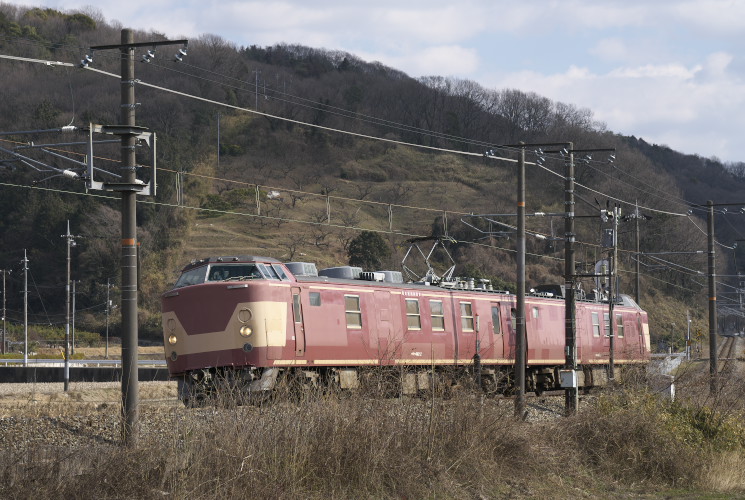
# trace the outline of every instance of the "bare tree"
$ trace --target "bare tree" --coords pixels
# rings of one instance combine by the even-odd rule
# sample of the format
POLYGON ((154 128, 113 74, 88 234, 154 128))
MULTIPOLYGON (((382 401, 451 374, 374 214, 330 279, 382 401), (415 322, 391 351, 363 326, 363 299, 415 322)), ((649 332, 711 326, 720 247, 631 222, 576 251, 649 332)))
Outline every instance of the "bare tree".
POLYGON ((370 195, 374 187, 372 183, 362 182, 354 182, 354 186, 357 191, 356 199, 363 200, 370 195))
POLYGON ((308 243, 306 234, 302 232, 289 232, 286 238, 281 241, 278 246, 287 252, 280 258, 290 261, 294 260, 296 254, 308 243))
POLYGON ((328 196, 339 189, 338 184, 334 178, 325 177, 320 180, 321 190, 321 194, 328 196))

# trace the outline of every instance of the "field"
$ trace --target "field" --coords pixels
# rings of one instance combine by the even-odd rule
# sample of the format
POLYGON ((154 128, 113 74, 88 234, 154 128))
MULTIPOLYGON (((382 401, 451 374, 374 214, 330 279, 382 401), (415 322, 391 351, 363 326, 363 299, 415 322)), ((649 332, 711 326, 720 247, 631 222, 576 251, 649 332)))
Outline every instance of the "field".
POLYGON ((175 383, 140 383, 140 441, 134 449, 120 445, 119 388, 116 384, 72 384, 69 394, 63 394, 61 384, 39 384, 20 387, 0 386, 0 494, 5 498, 235 498, 250 495, 255 498, 393 498, 731 498, 745 495, 745 438, 742 378, 734 374, 715 397, 709 395, 706 362, 693 362, 680 367, 678 399, 674 404, 651 393, 639 380, 619 389, 582 397, 577 415, 563 417, 563 397, 529 398, 526 421, 515 419, 513 400, 504 397, 484 398, 468 390, 406 398, 381 398, 373 394, 278 394, 276 400, 255 406, 235 406, 227 399, 205 408, 184 408, 176 399, 175 383))
MULTIPOLYGON (((106 347, 75 347, 75 353, 76 357, 82 355, 84 359, 104 359, 107 351, 106 347)), ((164 350, 162 346, 138 346, 138 358, 156 360, 164 359, 164 350)), ((41 357, 51 357, 58 358, 63 354, 63 350, 59 348, 39 348, 37 354, 41 357)), ((109 359, 121 359, 121 345, 117 344, 111 344, 108 349, 108 355, 109 359)))

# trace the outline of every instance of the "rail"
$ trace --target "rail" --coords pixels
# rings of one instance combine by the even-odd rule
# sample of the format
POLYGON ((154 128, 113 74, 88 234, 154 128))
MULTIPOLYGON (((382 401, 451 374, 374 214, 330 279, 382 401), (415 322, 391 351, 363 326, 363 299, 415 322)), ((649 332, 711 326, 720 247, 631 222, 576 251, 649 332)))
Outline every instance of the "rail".
MULTIPOLYGON (((117 368, 121 367, 121 360, 117 359, 100 360, 94 359, 70 359, 69 364, 70 368, 89 367, 106 367, 117 368)), ((27 366, 64 367, 64 360, 58 359, 28 359, 27 366)), ((138 360, 138 367, 155 367, 166 366, 166 360, 138 360)), ((23 359, 14 358, 12 359, 0 359, 0 366, 12 366, 16 367, 25 365, 23 359)))

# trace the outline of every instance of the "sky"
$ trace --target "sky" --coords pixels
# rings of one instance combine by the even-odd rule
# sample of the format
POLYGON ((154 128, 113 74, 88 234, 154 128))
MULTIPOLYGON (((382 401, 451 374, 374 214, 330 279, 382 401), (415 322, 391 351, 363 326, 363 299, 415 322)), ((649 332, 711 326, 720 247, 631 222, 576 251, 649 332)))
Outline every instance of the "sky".
POLYGON ((489 89, 515 88, 590 110, 612 132, 639 137, 650 143, 668 146, 678 151, 729 162, 745 161, 745 148, 740 135, 745 129, 745 0, 453 0, 289 0, 279 1, 149 0, 98 0, 93 8, 88 2, 71 0, 0 1, 4 3, 99 13, 108 22, 138 30, 155 31, 171 38, 192 38, 211 33, 239 46, 287 43, 348 52, 368 62, 377 61, 415 77, 436 75, 471 80, 489 89))

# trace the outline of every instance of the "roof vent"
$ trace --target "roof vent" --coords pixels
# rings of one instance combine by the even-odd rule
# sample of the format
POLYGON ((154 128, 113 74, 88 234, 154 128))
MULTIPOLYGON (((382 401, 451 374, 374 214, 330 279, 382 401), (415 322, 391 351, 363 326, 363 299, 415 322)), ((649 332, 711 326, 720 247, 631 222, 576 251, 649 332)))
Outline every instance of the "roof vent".
POLYGON ((295 277, 314 277, 318 276, 318 272, 314 263, 300 262, 290 262, 285 264, 285 265, 295 277))
POLYGON ((323 269, 317 273, 319 276, 323 276, 331 278, 346 279, 359 279, 362 272, 362 268, 358 267, 350 266, 338 266, 340 267, 335 267, 323 269))
POLYGON ((402 272, 398 271, 378 271, 375 273, 383 273, 384 277, 383 281, 391 283, 404 283, 402 272))

